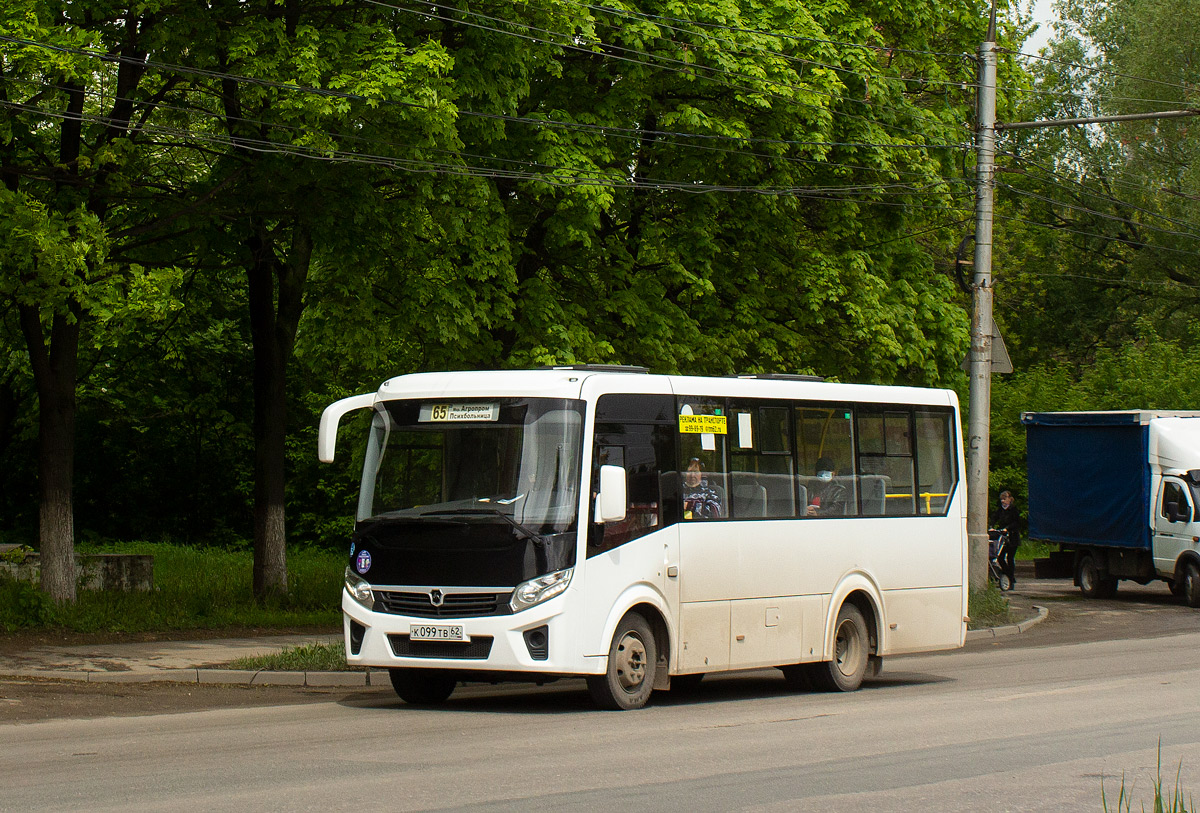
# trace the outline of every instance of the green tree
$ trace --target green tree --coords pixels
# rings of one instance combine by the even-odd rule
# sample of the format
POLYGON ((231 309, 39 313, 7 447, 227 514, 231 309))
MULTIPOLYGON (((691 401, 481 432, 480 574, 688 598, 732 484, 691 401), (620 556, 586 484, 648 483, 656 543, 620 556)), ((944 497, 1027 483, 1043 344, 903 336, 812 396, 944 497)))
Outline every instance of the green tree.
POLYGON ((16 3, 7 4, 0 14, 0 102, 10 111, 0 128, 0 220, 9 238, 0 252, 0 295, 18 315, 37 395, 39 518, 43 589, 58 601, 72 601, 75 595, 73 506, 74 446, 81 341, 86 327, 112 318, 129 303, 129 286, 143 272, 130 253, 133 247, 127 228, 141 196, 153 194, 159 174, 150 155, 130 148, 138 99, 148 93, 135 57, 143 53, 163 7, 154 3, 135 14, 108 4, 16 3), (93 48, 131 60, 97 62, 84 49, 93 48))

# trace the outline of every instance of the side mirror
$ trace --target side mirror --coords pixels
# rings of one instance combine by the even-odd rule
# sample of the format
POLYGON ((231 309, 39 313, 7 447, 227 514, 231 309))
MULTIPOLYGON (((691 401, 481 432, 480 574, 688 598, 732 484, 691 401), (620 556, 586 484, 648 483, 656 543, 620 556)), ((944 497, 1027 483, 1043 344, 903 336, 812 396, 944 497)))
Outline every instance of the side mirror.
POLYGON ((603 465, 600 467, 599 490, 595 505, 595 522, 599 524, 624 520, 626 516, 627 496, 627 488, 626 471, 622 466, 603 465))
POLYGON ((376 396, 376 392, 344 398, 325 408, 320 419, 318 438, 318 457, 321 462, 332 462, 334 457, 338 426, 342 417, 349 412, 354 410, 373 407, 376 396))
POLYGON ((1187 516, 1185 512, 1181 511, 1178 503, 1174 501, 1170 501, 1165 504, 1165 509, 1167 517, 1170 522, 1178 522, 1186 520, 1187 516))

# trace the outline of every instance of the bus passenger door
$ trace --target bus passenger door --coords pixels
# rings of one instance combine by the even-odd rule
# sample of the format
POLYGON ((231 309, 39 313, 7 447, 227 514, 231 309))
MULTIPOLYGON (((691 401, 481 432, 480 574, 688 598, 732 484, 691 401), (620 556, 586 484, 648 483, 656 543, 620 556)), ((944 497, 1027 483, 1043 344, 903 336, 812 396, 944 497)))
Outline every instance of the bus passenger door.
POLYGON ((735 563, 730 556, 731 550, 722 523, 685 522, 678 526, 679 567, 677 580, 679 601, 679 652, 678 665, 680 673, 700 673, 725 669, 729 666, 731 630, 730 603, 728 595, 729 576, 735 563))

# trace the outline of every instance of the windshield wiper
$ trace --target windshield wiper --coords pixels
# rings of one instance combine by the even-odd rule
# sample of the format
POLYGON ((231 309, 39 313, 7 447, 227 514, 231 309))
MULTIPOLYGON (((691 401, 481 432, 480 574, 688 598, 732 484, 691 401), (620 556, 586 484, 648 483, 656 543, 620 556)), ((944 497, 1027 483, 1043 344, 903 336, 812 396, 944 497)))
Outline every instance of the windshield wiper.
MULTIPOLYGON (((434 515, 441 514, 452 515, 452 511, 440 512, 442 511, 424 512, 419 514, 407 513, 412 509, 402 509, 400 510, 386 512, 372 516, 362 521, 383 521, 400 520, 416 522, 430 521, 435 518, 434 515)), ((446 516, 445 521, 450 522, 455 522, 452 518, 446 516)))
POLYGON ((446 515, 453 516, 464 516, 476 515, 497 516, 503 519, 537 545, 546 545, 546 540, 542 535, 516 520, 509 514, 495 508, 454 508, 423 512, 420 516, 446 515))

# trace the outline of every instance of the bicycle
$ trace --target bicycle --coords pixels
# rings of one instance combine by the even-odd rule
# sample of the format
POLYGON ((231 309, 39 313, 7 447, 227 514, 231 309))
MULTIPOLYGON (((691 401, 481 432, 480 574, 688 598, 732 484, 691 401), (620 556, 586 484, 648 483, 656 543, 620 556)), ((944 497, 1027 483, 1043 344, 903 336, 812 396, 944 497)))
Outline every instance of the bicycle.
POLYGON ((993 529, 988 529, 989 541, 989 577, 996 582, 1000 591, 1004 592, 1012 589, 1012 583, 1009 575, 1005 573, 999 559, 1000 552, 1009 541, 1009 531, 1005 529, 993 529))

